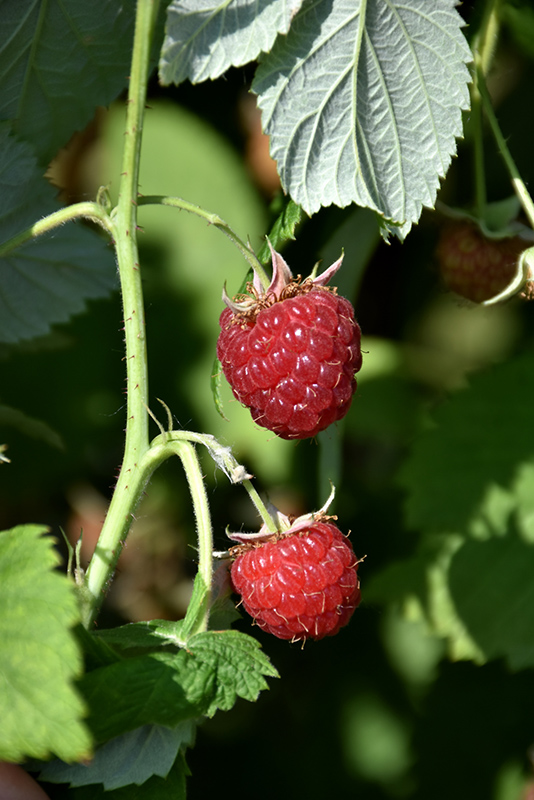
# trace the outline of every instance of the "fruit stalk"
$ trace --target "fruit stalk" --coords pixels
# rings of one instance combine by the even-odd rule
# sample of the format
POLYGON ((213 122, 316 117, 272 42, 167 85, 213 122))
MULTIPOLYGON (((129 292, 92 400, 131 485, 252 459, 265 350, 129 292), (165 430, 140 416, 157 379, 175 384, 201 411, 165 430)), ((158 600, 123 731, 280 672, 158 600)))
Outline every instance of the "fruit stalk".
POLYGON ((265 289, 269 286, 270 281, 261 263, 251 248, 247 246, 225 221, 216 214, 209 212, 197 205, 189 202, 180 197, 176 197, 160 195, 147 195, 138 198, 138 205, 147 205, 158 204, 185 210, 203 219, 223 232, 230 239, 240 252, 248 263, 251 268, 258 274, 265 289))
POLYGON ((124 457, 116 487, 97 545, 86 574, 83 598, 84 608, 84 624, 88 627, 93 623, 102 602, 105 589, 113 573, 132 520, 133 514, 148 477, 140 468, 143 457, 148 450, 148 379, 143 298, 137 242, 137 198, 141 144, 149 71, 150 50, 159 0, 138 0, 129 87, 123 155, 118 204, 113 213, 116 251, 121 285, 124 319, 127 379, 127 415, 124 457))

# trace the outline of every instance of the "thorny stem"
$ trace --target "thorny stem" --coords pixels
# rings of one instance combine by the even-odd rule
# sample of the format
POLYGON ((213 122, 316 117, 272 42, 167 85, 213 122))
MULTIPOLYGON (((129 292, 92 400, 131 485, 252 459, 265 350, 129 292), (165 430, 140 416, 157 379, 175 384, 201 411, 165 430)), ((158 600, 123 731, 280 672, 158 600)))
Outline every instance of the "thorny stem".
POLYGON ((142 466, 144 457, 148 450, 148 380, 143 299, 137 243, 137 197, 141 143, 149 70, 150 51, 159 0, 138 0, 137 5, 126 120, 122 166, 118 205, 114 211, 115 240, 122 294, 126 351, 127 389, 127 417, 124 458, 115 490, 97 545, 86 574, 84 601, 84 624, 88 627, 92 624, 101 605, 106 587, 112 576, 132 520, 132 516, 152 470, 142 466))
POLYGON ((209 224, 213 225, 223 232, 231 240, 241 253, 252 268, 258 275, 265 290, 270 286, 270 280, 262 265, 251 248, 244 243, 231 228, 228 224, 217 215, 209 212, 198 206, 178 197, 165 196, 159 195, 150 196, 139 196, 138 201, 138 205, 145 205, 158 204, 173 207, 187 211, 205 220, 209 224))
POLYGON ((168 446, 172 443, 187 441, 200 443, 207 448, 212 458, 225 473, 232 483, 240 483, 244 487, 257 510, 262 520, 270 532, 276 533, 278 529, 276 524, 256 490, 251 481, 252 476, 247 473, 243 466, 239 464, 231 452, 230 448, 222 446, 212 435, 186 431, 170 431, 153 439, 152 446, 168 446))
POLYGON ((14 250, 32 239, 51 231, 74 219, 87 219, 99 225, 113 236, 114 232, 114 226, 107 212, 99 203, 91 202, 81 202, 61 209, 43 218, 8 240, 0 246, 0 257, 6 257, 14 250))

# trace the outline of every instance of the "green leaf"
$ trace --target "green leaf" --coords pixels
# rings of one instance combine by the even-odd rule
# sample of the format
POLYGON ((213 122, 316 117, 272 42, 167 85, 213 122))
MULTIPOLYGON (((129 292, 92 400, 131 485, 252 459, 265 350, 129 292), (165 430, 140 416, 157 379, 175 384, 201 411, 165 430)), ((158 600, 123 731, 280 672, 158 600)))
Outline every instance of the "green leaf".
POLYGON ((270 53, 262 59, 252 86, 262 110, 263 128, 271 136, 271 154, 276 161, 284 189, 309 214, 333 203, 342 207, 355 203, 375 210, 385 218, 384 225, 402 239, 419 218, 423 206, 433 207, 440 178, 445 175, 455 150, 455 138, 462 133, 461 111, 469 105, 469 73, 465 64, 472 58, 461 28, 463 23, 452 0, 429 4, 418 0, 393 1, 379 0, 317 0, 307 3, 293 21, 287 37, 279 37, 270 53))
MULTIPOLYGON (((267 686, 264 676, 278 676, 276 671, 253 638, 235 631, 211 631, 194 635, 188 640, 187 647, 176 652, 155 652, 126 659, 94 670, 84 676, 80 682, 80 687, 90 709, 87 722, 97 741, 102 742, 146 724, 159 724, 173 727, 182 722, 194 719, 202 715, 212 716, 218 708, 225 710, 231 708, 238 696, 251 701, 256 700, 259 692, 267 686)), ((137 627, 134 637, 140 632, 137 627)))
POLYGON ((163 85, 178 84, 187 79, 194 83, 217 78, 231 67, 242 66, 257 59, 260 53, 270 50, 277 35, 287 33, 293 16, 301 6, 303 0, 231 0, 233 2, 210 0, 173 0, 168 7, 166 34, 161 54, 160 67, 160 79, 163 85))
POLYGON ((52 538, 43 536, 44 526, 24 525, 0 533, 0 717, 0 759, 19 761, 28 756, 42 759, 54 754, 65 760, 80 760, 90 756, 91 740, 82 720, 86 709, 71 683, 81 670, 81 657, 73 634, 69 629, 79 621, 78 607, 71 584, 66 577, 55 571, 59 560, 52 538))
MULTIPOLYGON (((76 223, 71 223, 21 246, 0 259, 1 288, 0 293, 0 342, 12 343, 42 335, 49 331, 51 324, 67 321, 73 314, 83 310, 87 299, 107 296, 117 285, 116 273, 112 252, 105 242, 92 231, 76 223)), ((30 149, 26 144, 17 141, 5 127, 0 129, 0 241, 6 241, 37 220, 59 208, 54 199, 54 190, 42 178, 30 149)))
POLYGON ((0 119, 13 120, 15 132, 34 146, 40 164, 46 165, 76 130, 83 129, 91 119, 97 106, 109 104, 126 85, 129 70, 135 13, 135 0, 128 0, 118 3, 113 0, 101 0, 97 3, 87 3, 82 0, 11 0, 3 9, 0 39, 0 119))
POLYGON ((200 572, 197 572, 194 582, 192 595, 189 602, 186 615, 182 623, 180 630, 180 634, 184 642, 188 641, 192 634, 197 633, 199 628, 203 626, 205 621, 210 597, 210 589, 206 584, 200 572))
MULTIPOLYGON (((275 250, 280 251, 289 240, 295 240, 295 236, 296 230, 304 218, 303 210, 290 198, 285 200, 283 208, 269 231, 268 238, 275 250)), ((266 240, 258 252, 258 258, 262 264, 266 265, 271 263, 271 253, 266 240)))
POLYGON ((488 659, 505 657, 511 669, 516 670, 534 666, 534 546, 526 543, 511 531, 506 536, 484 541, 467 541, 453 558, 450 570, 450 591, 458 613, 470 635, 477 643, 488 659))
POLYGON ((160 652, 124 659, 119 662, 96 669, 84 676, 80 682, 80 689, 90 709, 87 723, 97 741, 102 742, 147 724, 158 724, 174 727, 180 723, 201 716, 211 695, 206 699, 200 691, 190 691, 197 665, 184 649, 176 654, 160 652))
POLYGON ((269 688, 264 676, 279 677, 277 672, 261 649, 259 644, 254 638, 236 631, 228 630, 226 631, 210 631, 198 634, 188 641, 188 649, 204 666, 204 675, 199 671, 196 681, 201 682, 205 680, 210 683, 214 676, 215 691, 206 711, 207 716, 212 716, 217 709, 228 710, 232 707, 238 697, 255 702, 261 690, 269 688))
POLYGON ((108 791, 133 784, 141 785, 154 775, 166 778, 171 770, 180 750, 192 745, 194 741, 196 726, 194 722, 183 722, 174 728, 169 728, 159 725, 148 725, 114 738, 97 749, 90 764, 68 764, 57 760, 45 766, 39 776, 40 780, 53 783, 68 783, 73 787, 101 784, 108 791))
POLYGON ((154 650, 171 645, 175 647, 182 645, 181 629, 183 621, 155 620, 130 623, 116 628, 93 631, 92 638, 104 643, 120 651, 137 650, 154 650))
POLYGON ((430 530, 466 532, 478 535, 490 535, 502 529, 518 500, 514 495, 519 468, 534 459, 534 441, 525 433, 531 429, 532 417, 530 404, 524 400, 534 394, 534 354, 527 353, 472 377, 470 387, 457 392, 434 413, 435 426, 423 433, 416 442, 401 474, 401 481, 409 492, 406 506, 408 525, 430 530))
POLYGON ((68 793, 69 800, 171 800, 186 800, 186 778, 190 773, 183 755, 179 754, 171 771, 166 778, 154 776, 140 786, 132 785, 122 787, 110 792, 105 790, 103 786, 95 785, 70 789, 68 793))

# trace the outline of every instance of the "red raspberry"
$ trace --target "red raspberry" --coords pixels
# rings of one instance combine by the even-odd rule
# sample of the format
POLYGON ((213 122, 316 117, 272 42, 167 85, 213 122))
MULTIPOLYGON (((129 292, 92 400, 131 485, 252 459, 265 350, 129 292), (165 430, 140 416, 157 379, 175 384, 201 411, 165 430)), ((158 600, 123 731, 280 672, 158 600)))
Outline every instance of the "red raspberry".
POLYGON ((232 554, 237 553, 231 569, 231 579, 234 590, 241 595, 243 606, 261 628, 282 639, 299 640, 316 639, 334 635, 347 624, 360 601, 360 592, 357 574, 357 560, 349 541, 333 523, 316 522, 297 532, 285 534, 275 534, 268 540, 256 543, 252 542, 232 548, 232 554))
POLYGON ((518 236, 496 239, 486 238, 480 229, 470 221, 448 225, 442 232, 436 251, 436 255, 441 275, 446 286, 459 295, 477 303, 488 301, 505 290, 514 279, 517 271, 517 264, 520 254, 528 246, 526 241, 518 236))
POLYGON ((341 265, 341 259, 318 278, 301 283, 293 280, 290 271, 280 255, 273 251, 273 281, 267 292, 257 293, 255 298, 224 299, 229 307, 223 310, 220 319, 221 332, 217 344, 217 356, 235 397, 249 409, 255 422, 285 439, 299 439, 312 437, 346 415, 356 388, 355 373, 361 368, 360 329, 354 318, 354 310, 350 302, 323 285, 341 265))

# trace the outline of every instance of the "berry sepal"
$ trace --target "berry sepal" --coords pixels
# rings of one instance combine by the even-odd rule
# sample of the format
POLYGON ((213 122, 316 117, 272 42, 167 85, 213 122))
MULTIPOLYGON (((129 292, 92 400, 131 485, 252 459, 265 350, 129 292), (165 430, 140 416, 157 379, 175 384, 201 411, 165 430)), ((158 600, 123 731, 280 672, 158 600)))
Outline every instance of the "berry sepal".
POLYGON ((268 288, 263 285, 260 274, 255 270, 253 280, 249 285, 250 294, 242 294, 230 299, 226 291, 226 286, 223 287, 222 298, 226 306, 235 314, 251 313, 294 294, 299 294, 318 286, 325 287, 331 281, 342 265, 344 254, 336 261, 318 275, 315 275, 317 264, 312 272, 311 276, 302 281, 301 276, 294 278, 290 268, 282 255, 276 252, 267 238, 272 260, 272 278, 268 288))
POLYGON ((276 529, 274 532, 271 526, 264 523, 258 532, 234 532, 226 531, 227 537, 241 545, 259 546, 265 542, 279 539, 283 536, 295 534, 310 527, 314 523, 327 521, 338 517, 326 514, 335 496, 335 488, 333 484, 330 494, 326 502, 318 511, 310 512, 295 518, 284 514, 275 506, 270 503, 266 504, 267 511, 276 529))

